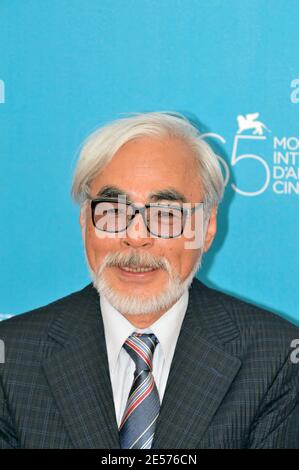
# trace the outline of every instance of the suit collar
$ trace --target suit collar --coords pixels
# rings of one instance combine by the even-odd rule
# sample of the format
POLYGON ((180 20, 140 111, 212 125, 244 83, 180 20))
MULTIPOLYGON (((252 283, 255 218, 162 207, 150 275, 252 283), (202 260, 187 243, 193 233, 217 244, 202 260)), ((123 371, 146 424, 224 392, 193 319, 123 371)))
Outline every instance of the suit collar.
POLYGON ((100 312, 99 295, 90 283, 77 297, 76 301, 63 310, 52 326, 49 335, 52 341, 59 343, 58 351, 43 363, 44 371, 72 442, 74 448, 119 448, 119 442, 112 391, 109 372, 103 325, 100 312))
POLYGON ((170 371, 157 425, 152 447, 156 449, 179 448, 198 448, 201 439, 228 390, 241 365, 241 361, 225 351, 224 344, 237 338, 239 333, 236 327, 227 314, 217 298, 217 294, 195 279, 191 285, 188 307, 179 337, 170 371))
POLYGON ((117 365, 119 354, 126 339, 135 331, 150 333, 154 333, 158 340, 162 349, 164 358, 168 367, 170 367, 174 351, 181 327, 187 309, 189 294, 187 289, 177 302, 157 320, 149 327, 145 329, 141 329, 137 328, 112 306, 103 295, 100 299, 100 304, 104 327, 106 340, 106 345, 108 356, 110 371, 114 371, 117 365))
MULTIPOLYGON (((217 410, 241 365, 241 361, 225 351, 224 345, 237 337, 240 334, 217 298, 217 294, 195 278, 189 292, 189 302, 176 347, 158 420, 152 448, 195 448, 217 410)), ((119 448, 118 433, 108 363, 103 324, 100 312, 100 303, 98 294, 95 288, 90 284, 76 294, 76 301, 71 304, 67 303, 53 324, 49 332, 49 338, 57 343, 57 352, 44 362, 44 370, 59 409, 62 415, 73 444, 77 448, 92 448, 115 449, 119 448)))

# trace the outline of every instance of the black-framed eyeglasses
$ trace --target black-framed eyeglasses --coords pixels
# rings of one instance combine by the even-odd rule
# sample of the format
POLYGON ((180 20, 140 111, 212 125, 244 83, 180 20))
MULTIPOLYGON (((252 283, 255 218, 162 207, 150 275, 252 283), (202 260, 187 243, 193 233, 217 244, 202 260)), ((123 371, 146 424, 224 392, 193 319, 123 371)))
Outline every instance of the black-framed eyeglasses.
POLYGON ((179 205, 175 205, 152 203, 147 204, 141 207, 129 202, 124 201, 116 198, 96 198, 90 200, 93 225, 99 230, 111 233, 118 233, 127 230, 132 221, 137 214, 141 214, 145 225, 149 233, 156 237, 163 238, 174 238, 179 236, 183 233, 187 217, 193 214, 198 208, 203 207, 203 202, 199 202, 195 207, 189 208, 183 207, 179 205))

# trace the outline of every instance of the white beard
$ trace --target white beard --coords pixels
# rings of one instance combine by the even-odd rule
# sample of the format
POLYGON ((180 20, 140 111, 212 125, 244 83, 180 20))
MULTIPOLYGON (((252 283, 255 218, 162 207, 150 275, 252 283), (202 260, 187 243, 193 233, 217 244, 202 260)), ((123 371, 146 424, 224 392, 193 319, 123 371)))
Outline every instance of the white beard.
POLYGON ((114 266, 119 262, 128 262, 129 254, 119 253, 113 253, 106 256, 95 274, 88 264, 89 270, 94 286, 99 294, 104 296, 112 306, 122 314, 133 315, 138 315, 154 313, 163 310, 168 309, 181 297, 185 290, 189 289, 193 279, 201 265, 202 255, 201 251, 197 261, 192 270, 185 280, 182 280, 178 273, 172 269, 167 259, 163 257, 158 259, 145 253, 144 255, 137 255, 138 261, 135 256, 135 261, 136 265, 153 265, 153 267, 159 267, 162 265, 168 274, 169 278, 166 285, 159 294, 150 297, 125 294, 121 294, 111 287, 105 277, 105 269, 107 265, 114 266), (157 260, 160 266, 157 266, 157 260))

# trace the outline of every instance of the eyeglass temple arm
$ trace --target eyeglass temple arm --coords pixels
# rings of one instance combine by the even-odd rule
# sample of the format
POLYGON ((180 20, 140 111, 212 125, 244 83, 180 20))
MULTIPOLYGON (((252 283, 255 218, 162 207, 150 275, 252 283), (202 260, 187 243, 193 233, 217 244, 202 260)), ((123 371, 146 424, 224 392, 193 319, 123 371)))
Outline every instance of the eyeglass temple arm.
POLYGON ((197 208, 204 207, 204 202, 199 202, 196 206, 190 209, 186 209, 186 211, 187 215, 191 215, 197 210, 199 209, 197 208))

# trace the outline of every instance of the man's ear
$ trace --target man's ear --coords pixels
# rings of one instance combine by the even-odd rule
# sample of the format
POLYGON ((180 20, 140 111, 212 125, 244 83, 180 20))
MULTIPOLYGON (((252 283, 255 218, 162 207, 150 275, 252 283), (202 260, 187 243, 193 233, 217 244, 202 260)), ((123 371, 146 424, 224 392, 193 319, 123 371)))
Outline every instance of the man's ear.
POLYGON ((204 243, 204 252, 208 251, 214 239, 217 229, 217 208, 216 206, 212 208, 209 219, 208 224, 206 231, 204 243))
POLYGON ((82 230, 85 225, 86 217, 86 206, 87 205, 83 204, 80 209, 80 210, 79 222, 82 230))
POLYGON ((84 217, 82 209, 80 211, 79 221, 81 228, 83 228, 84 222, 84 217))

